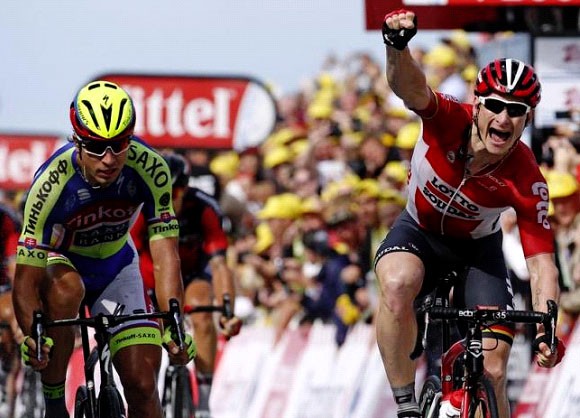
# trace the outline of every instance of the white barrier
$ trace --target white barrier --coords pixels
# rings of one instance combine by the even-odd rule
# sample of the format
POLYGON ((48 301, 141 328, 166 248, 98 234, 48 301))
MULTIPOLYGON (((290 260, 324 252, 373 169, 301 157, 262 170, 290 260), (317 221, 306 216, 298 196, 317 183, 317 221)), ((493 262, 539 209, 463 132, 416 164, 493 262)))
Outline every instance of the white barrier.
POLYGON ((233 339, 226 345, 215 376, 210 402, 213 418, 376 418, 394 415, 396 410, 377 348, 373 326, 359 325, 352 329, 342 347, 338 348, 335 342, 335 326, 316 324, 309 328, 288 330, 280 342, 274 348, 271 331, 260 327, 245 327, 243 333, 233 339), (270 338, 262 338, 267 333, 270 338))
POLYGON ((577 323, 568 340, 566 354, 561 364, 552 369, 543 369, 535 364, 527 380, 513 415, 514 418, 575 418, 580 417, 580 376, 578 372, 578 364, 580 360, 580 323, 577 323))

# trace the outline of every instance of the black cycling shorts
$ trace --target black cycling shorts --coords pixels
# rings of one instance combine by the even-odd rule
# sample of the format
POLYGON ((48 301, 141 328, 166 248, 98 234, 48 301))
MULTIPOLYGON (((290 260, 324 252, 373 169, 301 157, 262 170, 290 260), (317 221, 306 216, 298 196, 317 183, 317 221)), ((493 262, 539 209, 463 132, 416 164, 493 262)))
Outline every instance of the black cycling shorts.
MULTIPOLYGON (((381 257, 388 253, 404 251, 414 254, 421 259, 425 267, 425 276, 419 296, 423 296, 431 292, 437 285, 439 279, 446 273, 452 269, 460 273, 460 280, 455 286, 453 293, 453 304, 457 307, 474 308, 478 305, 498 306, 502 309, 513 309, 513 292, 502 250, 502 235, 501 231, 479 239, 462 239, 450 238, 423 230, 407 212, 403 211, 384 240, 379 247, 375 259, 375 265, 381 257)), ((502 324, 511 330, 515 329, 512 324, 502 324)), ((506 341, 511 343, 511 338, 508 334, 506 341)))

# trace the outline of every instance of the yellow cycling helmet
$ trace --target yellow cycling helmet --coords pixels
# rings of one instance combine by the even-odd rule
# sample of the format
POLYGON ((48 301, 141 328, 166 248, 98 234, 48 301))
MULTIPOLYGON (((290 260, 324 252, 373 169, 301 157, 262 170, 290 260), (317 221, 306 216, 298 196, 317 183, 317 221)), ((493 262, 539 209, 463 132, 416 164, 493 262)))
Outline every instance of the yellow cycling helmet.
POLYGON ((116 84, 108 81, 99 80, 91 82, 85 86, 79 91, 71 104, 70 111, 70 119, 75 133, 83 139, 98 140, 115 140, 127 138, 133 134, 135 123, 135 112, 133 103, 128 93, 116 84))

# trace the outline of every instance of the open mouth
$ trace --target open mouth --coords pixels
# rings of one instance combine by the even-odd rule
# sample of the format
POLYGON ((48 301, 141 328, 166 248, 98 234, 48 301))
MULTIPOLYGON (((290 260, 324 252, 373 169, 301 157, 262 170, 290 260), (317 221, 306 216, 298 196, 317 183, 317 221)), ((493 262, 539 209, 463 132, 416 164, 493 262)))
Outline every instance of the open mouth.
POLYGON ((511 136, 511 133, 507 131, 502 131, 494 128, 490 128, 489 130, 489 134, 491 138, 495 141, 500 141, 504 142, 509 140, 511 136))

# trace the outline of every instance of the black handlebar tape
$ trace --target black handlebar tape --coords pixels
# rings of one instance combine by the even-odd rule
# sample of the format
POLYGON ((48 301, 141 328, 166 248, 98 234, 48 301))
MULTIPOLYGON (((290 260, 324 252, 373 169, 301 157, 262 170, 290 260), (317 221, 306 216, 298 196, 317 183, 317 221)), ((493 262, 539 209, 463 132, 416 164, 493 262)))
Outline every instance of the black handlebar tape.
POLYGON ((173 297, 169 302, 169 312, 171 316, 171 321, 176 333, 177 342, 180 350, 183 350, 185 346, 184 340, 185 338, 183 328, 182 317, 179 306, 179 302, 173 297))
POLYGON ((42 358, 42 338, 44 334, 44 325, 43 327, 44 319, 44 314, 40 311, 35 311, 33 315, 33 323, 31 331, 32 338, 35 340, 36 348, 36 358, 39 362, 42 358))
POLYGON ((233 318, 234 315, 232 307, 231 298, 229 294, 230 293, 224 293, 223 296, 223 313, 226 318, 229 319, 233 318))

